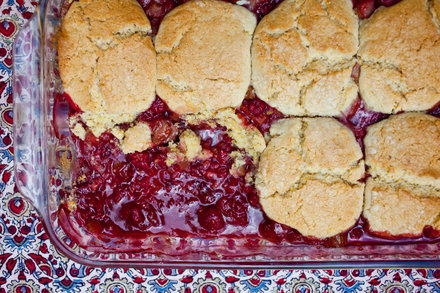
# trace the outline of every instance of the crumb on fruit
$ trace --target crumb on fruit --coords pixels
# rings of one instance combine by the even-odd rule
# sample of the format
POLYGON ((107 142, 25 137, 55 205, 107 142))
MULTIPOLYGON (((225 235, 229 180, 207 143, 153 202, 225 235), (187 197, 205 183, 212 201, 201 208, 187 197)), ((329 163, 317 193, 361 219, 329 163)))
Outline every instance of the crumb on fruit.
POLYGON ((79 117, 77 116, 75 116, 70 118, 70 125, 72 133, 78 137, 82 140, 84 140, 85 139, 86 131, 81 123, 79 123, 79 117))
POLYGON ((67 151, 63 151, 62 156, 61 154, 60 161, 61 167, 63 171, 63 172, 67 173, 70 169, 71 164, 71 160, 68 159, 68 153, 67 151))
POLYGON ((170 166, 178 161, 182 161, 186 159, 186 160, 191 161, 197 158, 201 158, 207 157, 202 148, 200 137, 193 131, 187 128, 179 137, 179 142, 178 144, 171 142, 168 144, 169 150, 166 161, 167 165, 170 166))
POLYGON ((201 141, 199 137, 196 133, 189 129, 186 129, 180 136, 179 147, 185 156, 188 160, 192 160, 194 159, 201 154, 202 150, 201 141))
POLYGON ((117 124, 133 121, 135 119, 135 115, 131 114, 115 114, 99 113, 85 112, 81 114, 81 117, 84 122, 89 128, 96 137, 99 137, 101 134, 109 129, 111 129, 117 124))
POLYGON ((143 151, 147 149, 153 145, 151 135, 151 129, 147 123, 139 123, 134 126, 128 129, 124 133, 124 137, 121 143, 121 147, 122 151, 126 154, 135 152, 139 152, 143 151))
MULTIPOLYGON (((244 167, 246 163, 245 157, 242 152, 237 151, 233 151, 232 153, 231 151, 231 158, 235 159, 229 171, 231 175, 235 177, 241 176, 245 175, 243 173, 243 167, 244 167)), ((244 172, 245 174, 245 169, 244 172)))
POLYGON ((253 159, 254 163, 258 162, 258 158, 265 148, 266 144, 265 139, 258 129, 252 126, 248 126, 244 125, 240 118, 236 115, 234 109, 230 108, 226 108, 215 112, 211 111, 201 111, 200 113, 194 114, 186 115, 186 121, 190 124, 198 124, 202 121, 211 122, 215 121, 220 125, 226 127, 228 135, 233 139, 233 143, 239 148, 244 149, 253 159))
POLYGON ((170 166, 178 161, 180 153, 179 149, 178 149, 176 144, 172 141, 168 143, 169 152, 167 153, 167 157, 166 162, 167 166, 170 166))
POLYGON ((111 133, 120 141, 122 141, 124 137, 124 130, 119 127, 115 126, 117 127, 115 127, 111 129, 111 133))

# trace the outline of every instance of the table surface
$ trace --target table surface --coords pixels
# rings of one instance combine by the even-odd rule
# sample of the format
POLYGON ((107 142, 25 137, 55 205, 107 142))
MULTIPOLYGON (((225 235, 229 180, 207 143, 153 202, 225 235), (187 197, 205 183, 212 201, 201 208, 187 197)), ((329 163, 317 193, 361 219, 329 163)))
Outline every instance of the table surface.
POLYGON ((22 197, 15 188, 13 172, 12 91, 11 77, 12 71, 12 62, 11 55, 14 37, 19 29, 33 13, 37 4, 28 0, 0 0, 0 167, 0 292, 160 292, 440 292, 440 270, 422 269, 389 269, 327 270, 201 270, 189 269, 185 270, 171 269, 103 269, 86 267, 69 260, 58 252, 51 244, 47 237, 35 211, 22 197))

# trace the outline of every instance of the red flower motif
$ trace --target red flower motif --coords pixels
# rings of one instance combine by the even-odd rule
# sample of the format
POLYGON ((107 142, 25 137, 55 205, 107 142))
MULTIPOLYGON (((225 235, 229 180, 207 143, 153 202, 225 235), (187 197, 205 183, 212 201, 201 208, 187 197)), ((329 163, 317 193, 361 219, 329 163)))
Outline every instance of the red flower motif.
POLYGON ((239 279, 235 277, 231 276, 228 277, 227 278, 226 276, 225 281, 229 283, 233 283, 239 281, 239 279))
POLYGON ((33 274, 34 273, 36 269, 36 265, 35 265, 34 261, 33 261, 30 259, 26 259, 25 262, 25 264, 28 269, 30 274, 33 274))
POLYGON ((191 283, 193 281, 193 277, 191 276, 188 276, 184 277, 182 280, 181 278, 181 282, 186 283, 191 283))
POLYGON ((429 284, 424 280, 414 280, 414 285, 419 287, 422 286, 429 284))
POLYGON ((42 285, 46 285, 52 282, 53 280, 49 278, 45 277, 42 277, 38 279, 39 283, 44 284, 42 285))
POLYGON ((17 262, 17 260, 13 258, 11 258, 7 261, 6 265, 7 271, 8 269, 9 274, 12 274, 13 269, 14 269, 17 262))

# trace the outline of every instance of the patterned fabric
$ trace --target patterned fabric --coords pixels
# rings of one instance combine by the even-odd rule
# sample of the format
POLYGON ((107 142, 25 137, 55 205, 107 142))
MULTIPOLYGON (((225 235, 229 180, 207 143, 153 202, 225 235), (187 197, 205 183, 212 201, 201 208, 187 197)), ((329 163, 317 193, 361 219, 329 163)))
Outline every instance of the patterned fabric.
POLYGON ((12 112, 12 90, 11 86, 12 62, 11 54, 14 38, 19 28, 32 14, 37 3, 26 0, 0 0, 0 133, 0 189, 1 193, 0 204, 0 292, 119 292, 275 292, 440 292, 440 270, 305 270, 218 270, 134 269, 102 269, 86 267, 69 260, 57 252, 48 239, 34 209, 21 196, 15 188, 13 173, 12 112))

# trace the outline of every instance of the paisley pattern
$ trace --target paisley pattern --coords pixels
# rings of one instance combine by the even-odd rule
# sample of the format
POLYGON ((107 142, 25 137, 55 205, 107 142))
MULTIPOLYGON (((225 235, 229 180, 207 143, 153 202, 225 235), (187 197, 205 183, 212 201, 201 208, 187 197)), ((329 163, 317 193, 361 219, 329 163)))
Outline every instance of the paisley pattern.
POLYGON ((13 176, 12 107, 11 68, 12 62, 11 53, 14 37, 20 27, 32 14, 37 3, 26 0, 0 0, 0 193, 0 293, 8 292, 41 293, 56 292, 109 292, 118 293, 133 292, 137 293, 146 292, 168 293, 173 292, 198 292, 202 293, 229 292, 293 292, 297 293, 318 292, 440 292, 440 270, 411 269, 379 270, 237 270, 124 269, 104 269, 86 267, 76 263, 59 254, 49 241, 34 209, 21 196, 16 190, 13 176))

